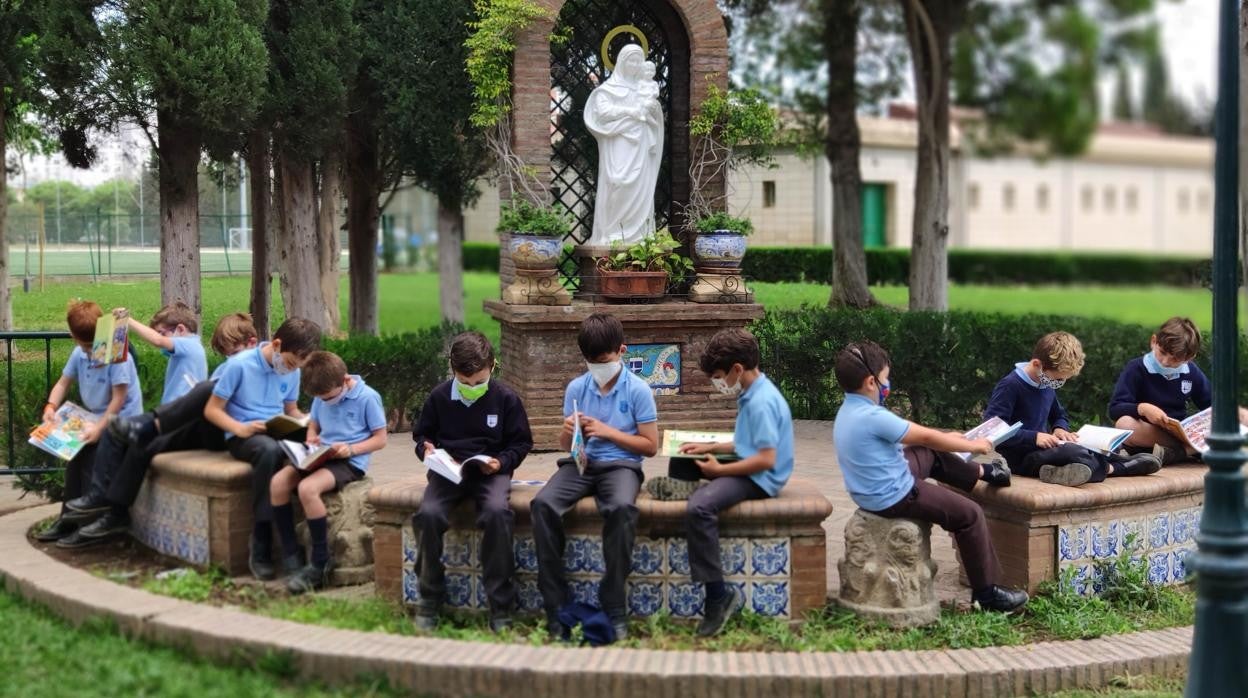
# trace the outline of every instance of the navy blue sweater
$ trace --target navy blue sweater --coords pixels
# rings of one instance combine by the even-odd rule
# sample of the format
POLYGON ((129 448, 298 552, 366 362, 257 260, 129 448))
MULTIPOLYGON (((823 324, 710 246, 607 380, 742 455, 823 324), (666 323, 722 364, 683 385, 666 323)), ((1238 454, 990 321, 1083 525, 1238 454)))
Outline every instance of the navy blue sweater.
POLYGON ((1139 419, 1138 406, 1141 402, 1155 405, 1172 418, 1183 420, 1187 415, 1187 404, 1189 400, 1194 403, 1198 411, 1208 408, 1211 404, 1211 389, 1209 380, 1194 363, 1188 362, 1189 372, 1169 381, 1161 375, 1148 372, 1144 365, 1143 357, 1137 357, 1126 364, 1119 376, 1109 403, 1109 415, 1112 421, 1127 416, 1139 419))
MULTIPOLYGON (((427 440, 459 461, 478 455, 492 456, 500 460, 500 473, 512 473, 534 446, 526 411, 520 398, 510 387, 492 379, 485 394, 469 406, 451 398, 452 381, 448 380, 433 389, 423 406, 412 432, 416 453, 423 461, 424 453, 423 443, 427 440)), ((464 478, 473 478, 481 472, 476 468, 464 468, 464 478)))
POLYGON ((983 415, 985 420, 998 416, 1008 423, 1022 422, 1022 427, 1015 435, 998 446, 996 450, 1012 465, 1016 465, 1028 454, 1037 450, 1036 439, 1038 433, 1049 433, 1056 428, 1069 429, 1068 415, 1057 398, 1055 390, 1048 388, 1042 389, 1031 385, 1018 375, 1017 370, 1011 370, 995 387, 983 415))

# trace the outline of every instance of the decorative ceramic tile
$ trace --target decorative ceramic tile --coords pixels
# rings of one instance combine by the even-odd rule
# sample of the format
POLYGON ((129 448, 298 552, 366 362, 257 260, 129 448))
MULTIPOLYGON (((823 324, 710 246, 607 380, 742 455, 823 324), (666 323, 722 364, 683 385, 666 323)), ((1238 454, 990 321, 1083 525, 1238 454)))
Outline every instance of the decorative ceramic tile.
POLYGON ((403 600, 405 604, 414 604, 420 599, 418 576, 414 570, 410 569, 404 569, 402 577, 402 582, 403 600))
POLYGON ((1073 561, 1085 557, 1088 551, 1087 543, 1088 539, 1088 527, 1084 525, 1060 527, 1058 534, 1059 556, 1062 561, 1073 561))
POLYGON ((403 563, 406 565, 415 565, 417 558, 418 548, 414 533, 410 526, 403 526, 401 530, 403 563))
POLYGON ((565 569, 570 572, 583 572, 597 574, 602 574, 605 570, 601 539, 597 537, 581 536, 572 536, 567 541, 564 559, 565 569))
POLYGON ((472 568, 476 562, 473 552, 473 537, 471 533, 456 531, 448 531, 443 537, 443 552, 441 558, 445 568, 465 570, 472 568))
POLYGON ((447 606, 462 608, 468 607, 473 599, 473 590, 472 575, 457 572, 445 574, 446 592, 445 602, 447 606))
POLYGON ((517 605, 520 610, 526 612, 535 612, 542 609, 543 603, 537 581, 535 577, 524 576, 517 579, 517 605))
POLYGON ((1170 582, 1169 557, 1167 553, 1162 552, 1149 555, 1148 560, 1148 576, 1149 582, 1155 585, 1162 585, 1170 582))
POLYGON ((1196 534, 1199 524, 1199 510, 1186 510, 1175 513, 1171 520, 1171 543, 1177 545, 1186 544, 1196 534))
POLYGON ((789 539, 754 539, 751 544, 751 575, 772 576, 787 575, 789 568, 789 539))
POLYGON ((514 538, 513 547, 515 559, 515 569, 517 573, 526 572, 536 572, 538 567, 534 541, 532 537, 527 536, 514 538))
POLYGON ((1149 521, 1148 540, 1150 547, 1155 548, 1161 548, 1169 544, 1171 514, 1164 512, 1154 514, 1149 521))
POLYGON ((745 539, 739 538, 729 538, 720 541, 720 548, 721 568, 725 576, 737 576, 746 574, 747 551, 750 543, 745 539))
POLYGON ((629 612, 635 616, 649 616, 657 612, 663 607, 664 595, 664 586, 662 582, 656 579, 646 579, 642 580, 630 580, 627 585, 628 589, 628 602, 629 612))
POLYGON ((664 558, 663 553, 665 545, 662 539, 638 538, 635 541, 632 553, 631 574, 644 576, 653 575, 662 575, 664 558))
POLYGON ((643 379, 656 395, 678 395, 681 387, 681 357, 680 346, 676 344, 630 344, 623 360, 630 371, 643 379))
POLYGON ((764 582, 756 581, 752 582, 750 598, 753 610, 760 615, 769 616, 787 616, 789 598, 787 582, 764 582))
POLYGON ((1118 554, 1119 544, 1119 525, 1117 521, 1101 522, 1090 526, 1090 539, 1092 556, 1098 559, 1112 558, 1118 554))
POLYGON ((1180 548, 1171 552, 1171 583, 1182 583, 1186 581, 1187 571, 1186 560, 1188 556, 1194 550, 1187 548, 1180 548))
POLYGON ((680 618, 690 618, 700 616, 704 600, 704 590, 702 585, 690 582, 680 583, 671 581, 668 585, 668 609, 672 616, 680 618))
POLYGON ((686 540, 682 538, 671 538, 667 539, 668 563, 668 574, 674 577, 688 577, 690 573, 687 544, 686 540))
POLYGON ((1133 519, 1120 522, 1120 531, 1121 549, 1137 551, 1155 547, 1149 544, 1148 531, 1148 520, 1133 519))
POLYGON ((1070 579, 1073 591, 1081 595, 1086 594, 1091 590, 1092 580, 1092 566, 1088 564, 1074 566, 1075 572, 1070 579))
POLYGON ((599 606, 599 595, 600 579, 595 579, 580 578, 569 580, 569 586, 572 594, 573 600, 579 602, 594 606, 599 606))

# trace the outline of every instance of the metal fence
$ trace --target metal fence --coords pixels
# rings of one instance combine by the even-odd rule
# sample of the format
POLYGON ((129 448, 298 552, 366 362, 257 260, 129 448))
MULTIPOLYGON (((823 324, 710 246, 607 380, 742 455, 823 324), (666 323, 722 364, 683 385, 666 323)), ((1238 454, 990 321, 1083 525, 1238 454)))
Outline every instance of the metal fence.
MULTIPOLYGON (((73 339, 67 331, 14 331, 0 333, 0 340, 5 343, 6 377, 4 416, 7 423, 4 467, 0 469, 0 476, 29 475, 44 474, 63 470, 64 464, 54 457, 37 452, 40 460, 46 464, 42 467, 13 467, 18 462, 17 449, 19 445, 38 451, 32 447, 25 446, 25 416, 32 415, 36 405, 28 404, 30 395, 18 395, 14 372, 15 364, 20 355, 15 357, 15 342, 43 342, 43 359, 44 389, 42 395, 34 400, 41 402, 50 391, 53 384, 52 357, 52 341, 73 339)), ((32 359, 20 363, 25 366, 37 365, 32 359)))

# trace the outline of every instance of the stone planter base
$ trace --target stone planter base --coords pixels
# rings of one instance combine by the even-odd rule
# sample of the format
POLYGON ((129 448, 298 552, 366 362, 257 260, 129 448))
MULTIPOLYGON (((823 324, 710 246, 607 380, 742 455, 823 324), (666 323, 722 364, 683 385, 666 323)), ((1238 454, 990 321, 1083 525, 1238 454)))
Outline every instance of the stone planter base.
POLYGON ((516 276, 513 282, 503 290, 502 297, 504 303, 516 305, 533 305, 562 306, 571 304, 571 295, 561 284, 556 270, 535 271, 516 269, 516 276))
POLYGON ((930 523, 916 520, 884 518, 859 509, 851 516, 844 530, 846 555, 838 564, 841 585, 838 603, 862 616, 881 620, 894 627, 915 627, 929 624, 939 620, 940 606, 934 592, 935 563, 931 560, 930 523))
POLYGON ((698 303, 753 303, 753 293, 748 288, 742 276, 738 272, 717 273, 700 271, 696 276, 695 282, 689 291, 689 300, 698 303))

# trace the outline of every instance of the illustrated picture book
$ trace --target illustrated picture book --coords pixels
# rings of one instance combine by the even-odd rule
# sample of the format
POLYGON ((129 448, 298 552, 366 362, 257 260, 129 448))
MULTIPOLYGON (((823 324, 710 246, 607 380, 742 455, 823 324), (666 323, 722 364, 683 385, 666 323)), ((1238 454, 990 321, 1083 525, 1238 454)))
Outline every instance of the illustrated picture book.
MULTIPOLYGON (((971 440, 986 438, 991 442, 994 448, 1016 434, 1022 426, 1022 421, 1011 424, 1006 422, 999 417, 993 417, 963 434, 966 439, 971 440)), ((969 462, 974 458, 974 454, 967 452, 959 452, 955 454, 969 462)))
POLYGON ((85 429, 99 420, 97 416, 72 402, 66 401, 56 411, 51 422, 39 425, 30 433, 29 443, 42 450, 63 460, 69 461, 83 448, 84 444, 82 439, 85 429))
POLYGON ((329 461, 333 449, 332 445, 326 444, 315 446, 300 442, 280 439, 279 444, 287 456, 292 466, 303 472, 310 472, 320 467, 329 461))
POLYGON ((117 363, 125 362, 128 357, 128 311, 122 307, 104 314, 97 320, 91 354, 91 365, 97 367, 117 363))

